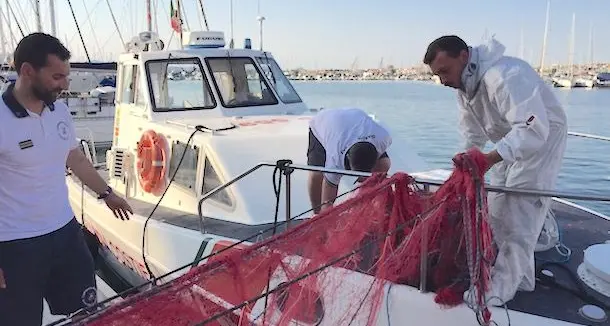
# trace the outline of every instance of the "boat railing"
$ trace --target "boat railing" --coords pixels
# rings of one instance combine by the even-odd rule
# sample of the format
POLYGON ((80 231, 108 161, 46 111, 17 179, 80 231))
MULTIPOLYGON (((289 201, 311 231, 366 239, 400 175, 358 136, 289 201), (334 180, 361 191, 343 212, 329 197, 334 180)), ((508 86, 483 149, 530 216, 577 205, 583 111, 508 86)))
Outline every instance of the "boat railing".
POLYGON ((584 137, 582 138, 601 140, 606 141, 610 141, 610 137, 596 135, 592 134, 576 132, 568 132, 568 135, 579 137, 584 137))
MULTIPOLYGON (((204 230, 203 202, 210 198, 221 191, 261 168, 268 167, 279 169, 284 176, 285 182, 285 221, 287 228, 293 218, 291 210, 291 174, 297 170, 339 174, 344 176, 361 177, 370 177, 372 173, 347 170, 330 169, 322 167, 294 164, 289 160, 280 160, 275 163, 263 162, 256 165, 225 183, 213 189, 205 194, 199 199, 198 206, 198 213, 200 221, 201 230, 204 230)), ((520 188, 496 186, 485 184, 485 189, 492 192, 507 193, 527 196, 550 197, 554 197, 573 200, 594 201, 610 202, 610 196, 581 195, 581 194, 520 188)), ((420 292, 426 292, 427 270, 428 265, 426 252, 427 244, 425 240, 428 237, 422 236, 422 251, 420 267, 420 292)), ((431 186, 440 187, 445 181, 419 178, 414 178, 414 183, 424 186, 425 189, 431 186)), ((481 198, 477 198, 477 206, 481 205, 481 198)))
POLYGON ((92 132, 86 128, 90 134, 90 140, 79 138, 76 140, 80 143, 83 153, 92 164, 96 168, 101 167, 105 165, 105 162, 99 162, 98 159, 97 148, 95 147, 101 144, 94 141, 92 132))
POLYGON ((97 159, 95 153, 95 149, 90 147, 90 145, 88 141, 84 139, 78 139, 83 150, 83 152, 89 161, 95 166, 97 163, 97 159))

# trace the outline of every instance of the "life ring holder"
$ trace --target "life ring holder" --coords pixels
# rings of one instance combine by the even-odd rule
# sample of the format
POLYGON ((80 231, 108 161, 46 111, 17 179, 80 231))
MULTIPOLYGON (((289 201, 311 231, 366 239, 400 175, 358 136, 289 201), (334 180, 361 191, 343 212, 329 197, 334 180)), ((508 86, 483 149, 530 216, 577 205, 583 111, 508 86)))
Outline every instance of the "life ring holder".
POLYGON ((137 161, 136 166, 139 183, 143 191, 147 193, 157 194, 165 189, 166 183, 166 178, 168 167, 168 154, 169 152, 166 138, 161 134, 149 129, 143 133, 137 145, 137 161))

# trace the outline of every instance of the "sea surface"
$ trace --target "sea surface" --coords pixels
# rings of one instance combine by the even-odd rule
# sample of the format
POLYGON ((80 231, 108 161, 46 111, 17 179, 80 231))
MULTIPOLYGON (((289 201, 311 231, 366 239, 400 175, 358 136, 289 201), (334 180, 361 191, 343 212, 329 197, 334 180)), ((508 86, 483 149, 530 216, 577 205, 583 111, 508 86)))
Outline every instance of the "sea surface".
MULTIPOLYGON (((441 85, 412 81, 321 81, 307 82, 293 81, 292 83, 308 106, 313 108, 358 107, 375 115, 391 129, 394 149, 416 151, 433 168, 452 169, 451 157, 462 150, 460 146, 461 142, 457 127, 458 112, 455 91, 441 85), (401 147, 401 140, 410 142, 411 148, 401 147)), ((557 190, 572 193, 610 196, 610 142, 569 136, 567 147, 558 183, 557 190)), ((553 88, 559 99, 563 104, 567 114, 570 131, 588 133, 610 137, 610 89, 565 89, 553 88)), ((577 201, 582 205, 610 216, 610 203, 577 201)))

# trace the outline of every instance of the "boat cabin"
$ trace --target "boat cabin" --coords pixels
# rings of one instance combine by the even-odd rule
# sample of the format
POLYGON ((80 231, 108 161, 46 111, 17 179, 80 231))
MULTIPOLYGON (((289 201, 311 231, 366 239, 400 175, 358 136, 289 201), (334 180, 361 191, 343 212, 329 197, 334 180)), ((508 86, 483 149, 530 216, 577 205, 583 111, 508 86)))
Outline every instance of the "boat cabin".
MULTIPOLYGON (((216 187, 227 182, 260 162, 274 162, 281 159, 290 159, 295 163, 305 164, 308 136, 309 110, 270 53, 248 49, 226 49, 223 34, 218 32, 192 32, 185 35, 183 50, 145 51, 134 50, 120 56, 117 67, 118 71, 113 147, 108 153, 107 160, 113 187, 124 188, 127 197, 155 204, 174 173, 174 177, 161 205, 188 214, 197 214, 199 198, 216 187), (156 138, 151 141, 164 142, 158 163, 160 183, 149 189, 138 174, 138 165, 142 164, 142 157, 138 158, 138 148, 148 131, 154 132, 156 138)), ((263 168, 212 197, 203 204, 205 215, 244 224, 253 225, 273 222, 275 201, 272 180, 272 168, 263 168)), ((303 199, 292 202, 294 213, 310 209, 306 186, 307 172, 294 173, 293 197, 303 199)))

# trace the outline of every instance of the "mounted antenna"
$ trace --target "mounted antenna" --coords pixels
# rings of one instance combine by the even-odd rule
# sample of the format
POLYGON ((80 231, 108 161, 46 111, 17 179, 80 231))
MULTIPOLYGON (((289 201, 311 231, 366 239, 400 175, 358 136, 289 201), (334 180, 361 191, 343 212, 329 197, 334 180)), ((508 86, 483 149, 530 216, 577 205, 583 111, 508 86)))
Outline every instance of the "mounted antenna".
POLYGON ((260 0, 258 0, 258 14, 257 18, 256 18, 259 23, 259 33, 260 51, 264 50, 263 49, 263 22, 265 19, 265 17, 260 14, 260 0))
POLYGON ((234 47, 233 21, 233 0, 230 0, 230 39, 229 48, 233 49, 234 47))

